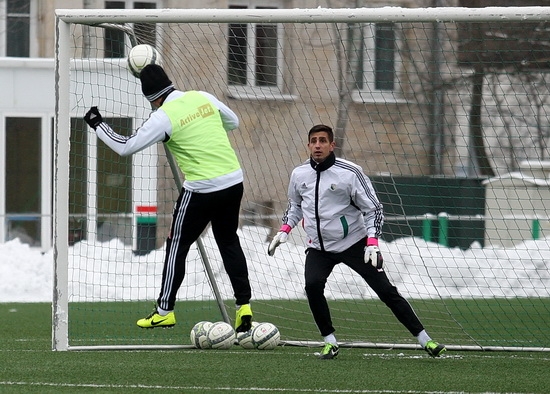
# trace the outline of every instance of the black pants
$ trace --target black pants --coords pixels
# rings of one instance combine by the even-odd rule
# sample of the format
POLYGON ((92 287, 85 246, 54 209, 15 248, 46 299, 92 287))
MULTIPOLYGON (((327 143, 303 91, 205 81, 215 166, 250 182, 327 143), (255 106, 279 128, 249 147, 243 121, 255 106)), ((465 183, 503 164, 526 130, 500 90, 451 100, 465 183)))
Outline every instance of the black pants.
POLYGON ((392 285, 384 271, 378 271, 373 265, 364 263, 364 252, 365 240, 362 240, 345 251, 340 253, 333 253, 325 252, 314 249, 308 249, 305 264, 305 288, 310 308, 317 326, 322 336, 326 336, 334 332, 330 311, 324 292, 327 279, 337 264, 342 262, 360 275, 380 298, 392 311, 397 318, 410 332, 413 336, 417 336, 424 328, 411 306, 399 293, 396 287, 392 285))
POLYGON ((177 294, 185 275, 185 261, 191 246, 199 237, 209 223, 211 223, 213 234, 221 255, 225 269, 230 279, 237 305, 250 303, 251 291, 246 260, 237 233, 241 200, 243 195, 243 184, 240 183, 227 189, 210 193, 194 193, 183 189, 178 199, 174 210, 170 234, 167 240, 165 261, 163 270, 161 290, 157 303, 160 308, 173 311, 177 294))

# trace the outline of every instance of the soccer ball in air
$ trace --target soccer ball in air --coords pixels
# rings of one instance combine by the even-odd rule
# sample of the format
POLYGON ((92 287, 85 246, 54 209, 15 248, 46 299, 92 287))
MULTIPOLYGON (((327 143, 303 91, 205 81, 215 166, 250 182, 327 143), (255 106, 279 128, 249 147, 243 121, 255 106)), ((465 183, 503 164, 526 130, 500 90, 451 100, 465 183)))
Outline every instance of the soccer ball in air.
POLYGON ((141 44, 133 47, 130 51, 128 55, 128 67, 131 73, 138 79, 142 69, 146 66, 150 64, 155 64, 162 65, 161 57, 159 53, 153 46, 146 44, 141 44))
POLYGON ((280 341, 280 333, 277 327, 271 323, 265 322, 257 325, 252 331, 251 338, 254 348, 261 350, 270 350, 274 349, 279 345, 280 341))
POLYGON ((236 334, 237 341, 240 346, 246 349, 254 349, 254 345, 252 342, 252 332, 255 327, 259 325, 259 323, 253 320, 252 324, 252 328, 249 330, 244 332, 240 332, 236 334))
POLYGON ((211 325, 207 332, 207 341, 209 345, 212 349, 228 349, 232 347, 235 341, 236 336, 233 327, 229 324, 225 322, 219 321, 221 322, 216 322, 211 325))
POLYGON ((212 325, 212 323, 207 321, 202 321, 195 324, 190 333, 190 340, 192 345, 199 349, 204 349, 211 348, 207 340, 207 334, 208 330, 212 325))

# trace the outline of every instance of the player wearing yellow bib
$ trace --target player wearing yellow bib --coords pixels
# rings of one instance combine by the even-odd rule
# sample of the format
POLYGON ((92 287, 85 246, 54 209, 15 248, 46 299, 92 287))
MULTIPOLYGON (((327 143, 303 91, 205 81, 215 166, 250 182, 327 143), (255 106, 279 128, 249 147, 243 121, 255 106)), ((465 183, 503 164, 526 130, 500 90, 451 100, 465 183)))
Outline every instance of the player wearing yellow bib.
POLYGON ((174 210, 170 233, 167 239, 162 281, 156 308, 150 315, 137 321, 137 325, 143 328, 170 327, 176 324, 174 311, 176 296, 185 275, 185 260, 191 246, 210 222, 227 273, 233 288, 237 306, 235 328, 237 332, 251 329, 252 315, 250 305, 251 291, 246 260, 237 233, 241 200, 243 195, 243 172, 235 152, 230 143, 227 132, 238 127, 240 121, 233 111, 211 94, 200 91, 177 91, 161 66, 148 64, 140 73, 143 94, 156 110, 144 124, 132 135, 128 137, 116 133, 103 119, 96 106, 90 109, 84 119, 96 132, 98 137, 117 153, 124 156, 140 151, 158 142, 165 143, 185 176, 185 180, 174 210))

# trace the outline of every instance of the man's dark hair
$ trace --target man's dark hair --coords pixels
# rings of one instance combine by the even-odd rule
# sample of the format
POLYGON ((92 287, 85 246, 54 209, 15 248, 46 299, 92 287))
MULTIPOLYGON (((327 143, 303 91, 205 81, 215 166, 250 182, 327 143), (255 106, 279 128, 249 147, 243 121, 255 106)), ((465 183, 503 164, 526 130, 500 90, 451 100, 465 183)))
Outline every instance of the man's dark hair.
POLYGON ((321 132, 327 132, 329 138, 329 142, 333 143, 334 139, 334 134, 332 128, 326 125, 321 124, 313 126, 309 131, 308 134, 308 143, 312 133, 321 132))

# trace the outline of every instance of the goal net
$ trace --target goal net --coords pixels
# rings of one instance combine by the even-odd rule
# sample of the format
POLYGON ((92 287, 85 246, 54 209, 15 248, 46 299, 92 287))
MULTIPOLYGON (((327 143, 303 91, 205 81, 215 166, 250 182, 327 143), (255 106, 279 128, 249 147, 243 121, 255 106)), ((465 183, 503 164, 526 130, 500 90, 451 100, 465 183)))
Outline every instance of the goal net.
MULTIPOLYGON (((95 137, 82 118, 90 106, 98 106, 105 120, 120 134, 130 135, 148 118, 152 109, 141 93, 139 81, 127 69, 126 56, 134 44, 154 44, 172 81, 179 90, 202 90, 216 95, 239 115, 240 127, 229 134, 245 172, 245 188, 239 233, 249 266, 255 320, 273 322, 280 330, 283 344, 316 346, 322 340, 313 321, 304 292, 304 233, 297 227, 272 258, 267 256, 267 244, 279 227, 286 204, 286 191, 291 170, 308 158, 307 131, 317 123, 330 124, 336 132, 336 154, 360 165, 371 178, 384 207, 386 218, 380 245, 389 277, 414 308, 430 335, 451 349, 550 350, 550 250, 546 237, 549 233, 549 87, 550 7, 440 8, 277 9, 275 5, 263 8, 124 10, 57 10, 54 218, 55 268, 53 312, 53 349, 58 350, 83 349, 188 347, 190 330, 199 320, 233 322, 235 309, 232 289, 210 230, 206 230, 187 257, 185 278, 176 303, 177 326, 170 330, 142 330, 135 323, 150 312, 159 292, 164 256, 164 245, 182 177, 161 143, 129 157, 119 157, 95 137)), ((326 289, 338 338, 346 346, 418 348, 416 341, 356 273, 340 263, 329 278, 326 289)))

